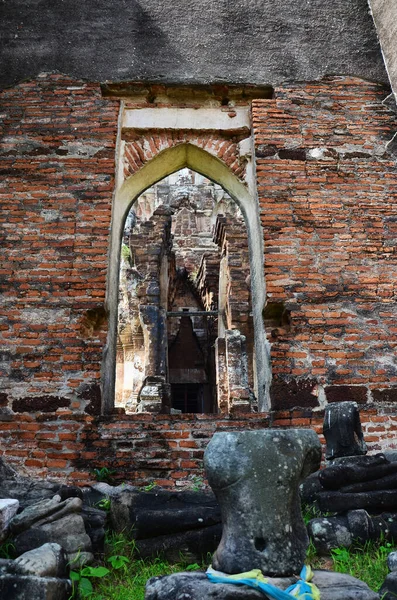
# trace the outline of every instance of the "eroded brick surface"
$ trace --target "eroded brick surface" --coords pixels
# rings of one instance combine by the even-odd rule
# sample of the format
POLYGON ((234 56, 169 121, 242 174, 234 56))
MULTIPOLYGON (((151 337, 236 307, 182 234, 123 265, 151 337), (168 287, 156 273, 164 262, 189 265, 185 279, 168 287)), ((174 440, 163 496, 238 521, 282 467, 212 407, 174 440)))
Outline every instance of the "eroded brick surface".
POLYGON ((240 156, 238 143, 248 134, 231 138, 223 135, 217 132, 204 133, 198 137, 191 131, 167 131, 163 133, 150 132, 143 135, 135 135, 133 140, 129 134, 125 149, 125 154, 124 173, 126 178, 137 171, 149 160, 163 150, 182 143, 191 143, 205 150, 211 154, 221 159, 234 173, 238 177, 243 179, 245 172, 245 161, 240 156))
MULTIPOLYGON (((126 415, 97 416, 100 399, 99 379, 106 334, 105 290, 118 109, 117 101, 101 98, 98 86, 52 74, 1 93, 2 139, 0 150, 0 193, 3 225, 0 344, 2 361, 0 405, 19 412, 3 414, 0 421, 1 450, 14 467, 30 473, 84 483, 92 479, 92 469, 104 466, 116 470, 118 479, 143 484, 151 478, 168 487, 201 470, 203 449, 215 430, 287 426, 322 428, 321 402, 352 398, 360 402, 363 431, 371 452, 395 447, 397 418, 394 414, 397 388, 396 347, 396 187, 395 158, 385 149, 396 130, 396 116, 381 103, 387 92, 381 86, 355 79, 337 77, 319 82, 298 84, 276 90, 275 99, 254 101, 253 109, 258 189, 264 235, 268 300, 284 307, 273 311, 271 335, 275 406, 284 408, 273 414, 213 415, 126 415), (303 411, 291 408, 306 399, 303 411)), ((237 155, 238 139, 221 140, 215 135, 205 143, 184 134, 165 143, 164 139, 128 139, 127 149, 135 148, 141 162, 128 161, 126 175, 134 171, 164 146, 187 141, 198 144, 223 159, 236 174, 243 177, 244 166, 237 155)))
MULTIPOLYGON (((243 413, 228 417, 206 414, 165 415, 151 414, 124 415, 120 413, 105 417, 97 417, 75 413, 67 409, 60 409, 55 413, 30 413, 18 414, 9 422, 0 421, 0 435, 3 455, 10 464, 22 473, 84 485, 95 480, 93 470, 105 467, 114 471, 114 482, 131 482, 139 486, 154 481, 165 487, 178 487, 194 476, 203 475, 202 457, 206 446, 215 432, 273 427, 311 427, 318 433, 323 444, 322 428, 324 412, 306 408, 256 414, 243 413)), ((371 453, 396 448, 397 417, 393 409, 364 407, 359 411, 366 442, 371 453)))
POLYGON ((51 398, 75 397, 71 408, 83 408, 89 400, 79 399, 78 392, 98 381, 106 335, 106 316, 104 305, 112 194, 114 182, 118 102, 101 99, 99 86, 74 80, 59 74, 50 74, 2 92, 0 99, 2 123, 0 154, 0 198, 2 205, 1 216, 4 238, 2 242, 0 340, 4 361, 0 379, 2 392, 7 394, 9 402, 19 398, 26 410, 32 397, 51 398))
MULTIPOLYGON (((295 84, 275 90, 275 100, 254 100, 253 107, 258 188, 265 245, 265 274, 269 301, 283 303, 290 312, 290 326, 273 330, 271 339, 274 382, 290 383, 293 379, 302 380, 314 378, 319 384, 337 386, 363 386, 370 391, 397 386, 396 344, 396 241, 397 227, 395 216, 396 188, 395 158, 385 148, 396 129, 396 115, 381 103, 388 92, 381 86, 353 78, 334 77, 320 82, 295 84)), ((374 391, 376 399, 387 396, 374 391)))

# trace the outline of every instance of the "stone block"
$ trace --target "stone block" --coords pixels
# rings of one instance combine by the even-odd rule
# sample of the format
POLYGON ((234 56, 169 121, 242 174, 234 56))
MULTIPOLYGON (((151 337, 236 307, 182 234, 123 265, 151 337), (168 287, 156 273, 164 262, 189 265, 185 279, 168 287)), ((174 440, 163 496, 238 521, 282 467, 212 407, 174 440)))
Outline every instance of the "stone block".
POLYGON ((6 600, 67 600, 71 597, 72 589, 71 582, 66 579, 48 578, 31 576, 11 575, 0 575, 0 597, 6 600))
POLYGON ((387 564, 390 571, 397 571, 397 551, 392 551, 394 552, 390 552, 387 559, 387 564))
MULTIPOLYGON (((20 533, 16 536, 14 541, 17 555, 19 555, 47 543, 56 543, 60 544, 67 554, 69 559, 80 551, 91 553, 92 547, 91 541, 86 532, 82 516, 77 514, 71 513, 53 522, 46 523, 40 526, 34 526, 20 533)), ((77 569, 78 563, 75 564, 77 569)))
POLYGON ((397 571, 393 571, 388 574, 379 592, 381 600, 395 600, 397 596, 397 571))

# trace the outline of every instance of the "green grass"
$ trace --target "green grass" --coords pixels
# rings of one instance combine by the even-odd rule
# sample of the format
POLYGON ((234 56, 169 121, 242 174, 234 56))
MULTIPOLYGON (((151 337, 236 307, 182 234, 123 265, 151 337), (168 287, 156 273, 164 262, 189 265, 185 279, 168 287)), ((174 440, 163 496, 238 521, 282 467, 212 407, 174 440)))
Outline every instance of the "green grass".
POLYGON ((110 576, 102 579, 94 584, 94 593, 90 598, 93 600, 143 600, 145 587, 147 580, 151 577, 170 574, 176 572, 186 570, 186 565, 171 565, 159 559, 151 561, 136 560, 130 564, 127 573, 113 574, 110 576))
MULTIPOLYGON (((143 560, 137 559, 134 547, 134 542, 127 541, 123 535, 113 535, 109 538, 103 564, 111 570, 110 574, 102 579, 93 581, 94 587, 94 593, 90 596, 90 600, 144 600, 145 584, 149 578, 187 570, 204 569, 207 565, 190 565, 182 560, 177 564, 171 564, 159 558, 151 560, 143 560), (128 561, 122 561, 122 566, 118 569, 113 569, 109 561, 110 556, 124 556, 128 561)), ((350 549, 342 548, 333 550, 331 557, 326 558, 317 556, 314 546, 310 544, 306 561, 315 569, 331 569, 338 572, 347 573, 366 582, 370 588, 376 591, 380 588, 388 572, 386 560, 388 554, 394 549, 391 543, 379 541, 381 542, 369 542, 362 546, 358 545, 350 549)))
MULTIPOLYGON (((80 571, 80 577, 89 578, 93 592, 83 596, 93 600, 144 600, 145 586, 148 579, 155 576, 160 576, 182 571, 191 570, 205 569, 207 565, 190 564, 181 557, 181 561, 176 564, 171 564, 159 558, 148 560, 138 559, 134 543, 121 534, 110 533, 107 538, 105 553, 99 565, 100 568, 90 567, 80 571), (102 572, 110 570, 104 577, 94 574, 102 568, 102 572), (92 575, 86 573, 92 571, 92 575)), ((395 549, 394 545, 383 540, 367 542, 363 545, 356 545, 350 549, 340 548, 333 550, 331 557, 322 557, 318 556, 312 543, 308 546, 307 563, 311 565, 313 569, 326 569, 349 574, 365 582, 373 591, 378 591, 388 574, 387 557, 390 552, 395 549)), ((13 546, 11 542, 7 541, 0 546, 0 558, 11 558, 13 546)), ((73 598, 78 598, 77 587, 77 581, 73 598)), ((210 556, 206 562, 210 564, 210 556)))
POLYGON ((366 582, 371 589, 378 591, 388 573, 387 562, 387 555, 394 549, 391 543, 369 541, 364 545, 353 547, 352 549, 342 548, 338 548, 332 551, 332 557, 334 565, 333 570, 343 573, 347 573, 366 582))
POLYGON ((3 559, 10 559, 14 558, 14 553, 15 547, 13 543, 10 539, 6 539, 1 545, 0 543, 0 558, 3 559))
POLYGON ((350 548, 338 548, 331 551, 331 557, 322 557, 318 556, 312 543, 310 543, 307 556, 308 558, 307 562, 311 565, 313 569, 326 569, 349 574, 365 582, 373 591, 378 591, 383 583, 388 572, 387 563, 387 555, 396 548, 390 542, 379 541, 370 541, 362 545, 358 544, 350 548))
MULTIPOLYGON (((89 596, 90 600, 144 600, 144 592, 146 583, 149 578, 187 570, 205 569, 205 565, 189 564, 182 560, 177 564, 171 564, 159 558, 151 560, 145 560, 137 559, 134 544, 122 535, 113 534, 108 538, 106 553, 102 564, 111 570, 110 574, 101 579, 93 580, 94 593, 89 596), (118 569, 112 568, 112 564, 121 565, 118 569), (124 557, 120 561, 113 557, 124 557)), ((356 546, 350 549, 342 548, 333 550, 331 557, 326 558, 317 556, 314 546, 310 544, 306 561, 315 569, 331 569, 338 572, 347 573, 366 582, 370 588, 376 591, 380 588, 388 572, 386 560, 393 547, 390 543, 381 542, 369 542, 362 546, 356 546)))
POLYGON ((205 566, 196 564, 190 564, 182 558, 179 564, 171 564, 159 558, 148 560, 137 559, 134 541, 129 541, 121 534, 109 534, 107 541, 103 565, 110 569, 111 573, 104 578, 93 581, 94 593, 89 596, 90 600, 144 600, 145 586, 148 579, 155 576, 159 576, 187 570, 197 570, 205 566), (112 568, 112 564, 120 565, 118 569, 112 568), (121 559, 116 561, 114 556, 121 559))
POLYGON ((302 517, 305 524, 306 525, 308 524, 310 520, 317 518, 320 518, 330 516, 335 513, 324 512, 323 514, 318 508, 317 508, 315 504, 306 504, 302 505, 302 517))

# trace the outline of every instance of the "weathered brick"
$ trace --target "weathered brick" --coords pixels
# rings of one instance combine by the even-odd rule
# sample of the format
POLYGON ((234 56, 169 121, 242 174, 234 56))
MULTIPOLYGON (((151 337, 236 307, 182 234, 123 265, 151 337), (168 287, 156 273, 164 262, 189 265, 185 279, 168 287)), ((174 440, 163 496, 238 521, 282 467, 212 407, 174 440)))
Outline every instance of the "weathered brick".
MULTIPOLYGON (((370 451, 394 447, 396 417, 386 409, 396 402, 397 372, 394 362, 396 344, 396 308, 395 213, 396 189, 395 162, 385 149, 395 130, 395 116, 381 103, 387 92, 382 86, 353 78, 336 77, 310 83, 288 84, 276 89, 274 99, 253 101, 252 116, 256 150, 257 183, 264 242, 268 302, 281 303, 289 321, 269 329, 273 371, 273 408, 284 408, 271 414, 217 415, 115 415, 99 419, 100 396, 99 379, 108 326, 104 307, 112 196, 114 183, 118 101, 101 98, 99 85, 78 81, 53 73, 3 91, 0 98, 4 124, 0 170, 1 219, 4 232, 0 344, 10 350, 4 357, 8 371, 1 382, 0 406, 12 406, 19 414, 11 421, 0 421, 1 449, 13 465, 24 472, 85 484, 92 479, 92 469, 103 466, 116 470, 115 477, 142 485, 155 478, 165 486, 175 486, 183 476, 202 472, 202 452, 214 432, 273 426, 310 426, 321 434, 321 418, 310 410, 318 407, 317 392, 324 389, 328 401, 356 399, 370 451), (377 402, 371 410, 365 403, 367 399, 377 402), (289 411, 293 406, 304 406, 304 411, 289 411)), ((219 131, 201 135, 176 131, 172 133, 133 133, 126 140, 124 174, 130 175, 161 150, 188 141, 219 157, 242 180, 246 167, 239 154, 238 139, 226 139, 219 131)))
MULTIPOLYGON (((395 168, 386 147, 395 129, 395 116, 381 103, 387 92, 382 86, 353 78, 333 77, 317 82, 292 84, 276 89, 274 100, 253 100, 254 135, 257 154, 257 180, 266 255, 265 272, 268 300, 291 304, 289 329, 273 329, 271 338, 274 387, 290 382, 290 374, 303 381, 312 378, 325 385, 330 401, 350 399, 366 403, 368 387, 377 401, 393 401, 392 381, 396 374, 393 357, 395 351, 390 342, 395 336, 394 325, 397 314, 394 304, 389 312, 384 312, 384 300, 394 297, 397 268, 391 243, 396 233, 392 216, 395 199, 395 168), (292 149, 300 149, 294 160, 285 160, 292 149), (327 101, 333 102, 331 112, 327 101)), ((284 399, 280 397, 275 406, 280 407, 284 399)))
MULTIPOLYGON (((14 347, 15 376, 19 382, 19 393, 14 402, 14 411, 53 410, 54 402, 66 407, 71 403, 65 396, 72 370, 87 372, 86 363, 90 363, 90 370, 100 373, 101 363, 100 351, 93 360, 86 361, 85 337, 74 329, 74 320, 100 305, 105 293, 105 276, 99 284, 97 268, 105 275, 114 173, 114 155, 117 127, 118 102, 102 100, 99 85, 80 82, 59 74, 50 74, 3 91, 0 96, 1 109, 4 117, 0 170, 7 171, 7 180, 0 184, 1 218, 5 235, 3 248, 9 272, 1 288, 4 309, 9 313, 16 308, 14 320, 9 321, 9 328, 0 330, 0 342, 10 338, 14 347), (70 333, 79 342, 73 352, 67 352, 63 338, 70 333), (86 248, 79 245, 79 229, 94 218, 94 227, 85 229, 86 248), (83 295, 86 304, 77 309, 74 298, 83 295), (102 249, 98 251, 99 223, 102 249), (28 388, 32 381, 37 382, 34 390, 28 388), (11 337, 1 339, 7 332, 11 337), (60 360, 54 359, 56 350, 60 360), (21 105, 25 113, 22 120, 21 105)), ((92 335, 102 345, 106 331, 103 327, 92 335)), ((12 379, 6 378, 1 387, 12 392, 12 379)), ((83 380, 89 383, 87 375, 83 375, 83 380)), ((76 389, 72 383, 70 393, 76 389)))

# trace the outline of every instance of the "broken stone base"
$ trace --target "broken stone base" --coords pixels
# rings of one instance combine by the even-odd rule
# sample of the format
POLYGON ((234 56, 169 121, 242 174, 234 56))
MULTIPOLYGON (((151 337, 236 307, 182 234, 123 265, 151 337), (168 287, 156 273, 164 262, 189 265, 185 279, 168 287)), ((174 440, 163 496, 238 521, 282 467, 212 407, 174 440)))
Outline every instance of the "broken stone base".
POLYGON ((147 377, 141 390, 138 396, 138 404, 135 411, 139 413, 145 412, 160 413, 169 413, 170 410, 171 386, 164 381, 162 377, 147 377))
MULTIPOLYGON (((264 594, 249 587, 230 584, 217 584, 211 583, 203 572, 194 573, 178 573, 167 576, 151 578, 146 585, 145 600, 174 600, 179 597, 188 600, 264 600, 264 594)), ((325 571, 314 571, 313 583, 319 588, 321 600, 379 600, 379 595, 371 590, 365 583, 349 575, 325 571)), ((269 583, 283 590, 296 581, 294 577, 286 578, 267 578, 269 583)))
POLYGON ((10 575, 0 575, 0 598, 7 600, 67 600, 71 597, 72 591, 71 582, 66 579, 48 578, 32 576, 10 575))

